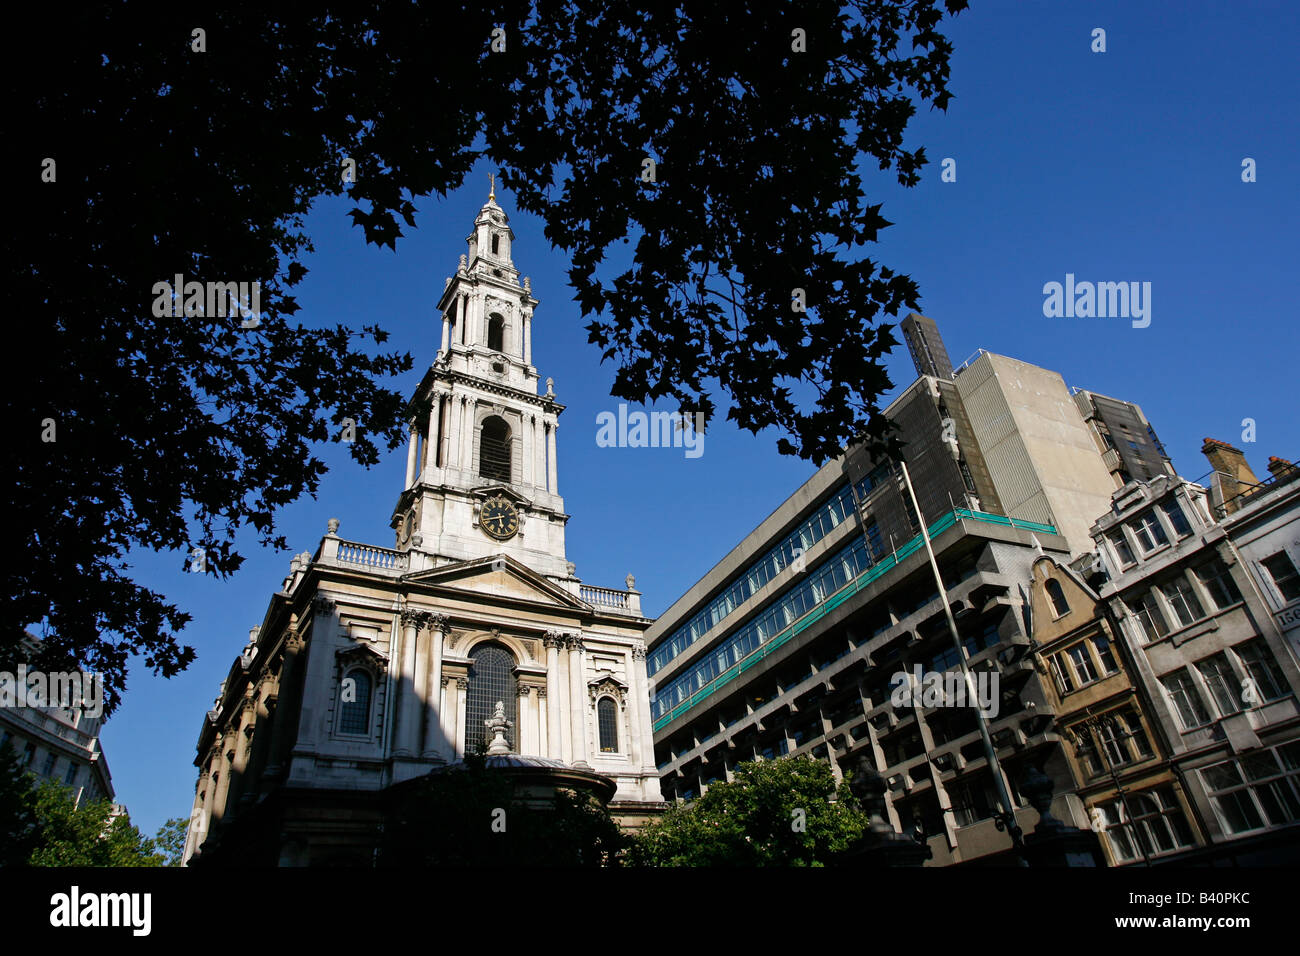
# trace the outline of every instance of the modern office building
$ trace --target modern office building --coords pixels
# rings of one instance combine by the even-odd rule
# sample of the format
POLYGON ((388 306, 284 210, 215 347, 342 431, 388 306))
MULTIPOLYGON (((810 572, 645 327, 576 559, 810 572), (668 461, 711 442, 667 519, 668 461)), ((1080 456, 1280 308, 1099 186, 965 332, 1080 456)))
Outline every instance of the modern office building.
POLYGON ((836 772, 865 752, 888 781, 889 818, 900 831, 924 833, 934 866, 988 857, 1010 849, 1010 838, 994 826, 994 770, 988 766, 975 718, 969 706, 896 706, 890 699, 905 674, 951 674, 958 661, 920 535, 920 521, 925 520, 976 676, 999 689, 991 718, 993 742, 1011 788, 1014 812, 1032 826, 1038 817, 1015 792, 1020 775, 1031 765, 1044 770, 1057 786, 1052 814, 1076 826, 1088 826, 1040 675, 1032 663, 1026 592, 1035 559, 1046 553, 1065 563, 1092 550, 1091 525, 1108 508, 1115 485, 1100 441, 1059 374, 985 351, 954 371, 934 321, 912 314, 901 325, 919 376, 884 412, 898 427, 921 514, 913 507, 897 465, 854 449, 824 466, 668 610, 647 632, 657 762, 668 797, 688 800, 753 757, 808 753, 829 760, 836 772))
POLYGON ((565 504, 558 492, 555 431, 562 410, 549 379, 543 393, 531 356, 535 298, 512 262, 512 231, 493 194, 479 212, 459 267, 440 294, 441 346, 416 391, 405 479, 393 516, 394 549, 343 540, 333 519, 315 554, 298 555, 203 723, 195 758, 199 773, 186 857, 206 864, 369 865, 379 839, 384 792, 406 781, 456 765, 469 752, 485 753, 489 766, 538 786, 579 790, 607 805, 615 819, 633 827, 664 807, 652 755, 640 594, 628 574, 625 590, 584 585, 564 553, 565 504))
POLYGON ((1106 466, 1118 489, 1131 481, 1147 481, 1161 474, 1173 476, 1175 472, 1171 461, 1139 405, 1076 388, 1074 396, 1078 409, 1094 435, 1106 466))

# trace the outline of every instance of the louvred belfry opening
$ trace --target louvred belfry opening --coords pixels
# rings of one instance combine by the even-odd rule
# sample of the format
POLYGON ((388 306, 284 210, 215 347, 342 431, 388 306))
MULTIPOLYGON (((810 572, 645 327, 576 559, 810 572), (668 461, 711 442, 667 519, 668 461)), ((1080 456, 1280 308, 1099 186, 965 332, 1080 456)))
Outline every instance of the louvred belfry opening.
POLYGON ((511 482, 510 427, 501 417, 494 416, 485 420, 481 430, 479 475, 484 478, 506 482, 511 482))

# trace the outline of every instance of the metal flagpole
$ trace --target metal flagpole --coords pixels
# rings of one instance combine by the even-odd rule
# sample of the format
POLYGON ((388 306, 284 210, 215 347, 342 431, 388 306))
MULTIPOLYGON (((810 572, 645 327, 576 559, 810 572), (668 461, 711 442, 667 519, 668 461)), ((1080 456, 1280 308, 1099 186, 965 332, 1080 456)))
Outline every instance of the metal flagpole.
MULTIPOLYGON (((937 586, 967 688, 968 700, 978 701, 974 679, 969 667, 969 654, 960 638, 942 577, 933 550, 924 517, 921 513, 906 463, 900 460, 902 471, 911 501, 921 527, 921 533, 937 586)), ((974 708, 986 758, 994 778, 999 808, 995 822, 1008 831, 1022 866, 1028 865, 1021 852, 1023 845, 1022 833, 1014 818, 1008 786, 991 740, 987 719, 980 708, 974 708)))

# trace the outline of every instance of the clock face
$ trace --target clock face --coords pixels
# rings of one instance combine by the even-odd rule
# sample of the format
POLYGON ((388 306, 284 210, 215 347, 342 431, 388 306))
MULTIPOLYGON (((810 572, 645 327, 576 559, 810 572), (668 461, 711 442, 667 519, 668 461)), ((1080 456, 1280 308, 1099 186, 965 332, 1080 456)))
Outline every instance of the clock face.
POLYGON ((519 525, 518 514, 512 502, 499 494, 485 500, 480 509, 479 524, 488 535, 503 540, 511 537, 518 531, 519 525))

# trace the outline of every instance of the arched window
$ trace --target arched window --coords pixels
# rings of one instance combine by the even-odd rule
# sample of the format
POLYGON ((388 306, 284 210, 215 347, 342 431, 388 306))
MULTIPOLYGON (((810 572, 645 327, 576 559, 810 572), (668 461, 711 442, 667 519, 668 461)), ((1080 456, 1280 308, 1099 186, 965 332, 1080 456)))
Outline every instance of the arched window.
POLYGON ((370 715, 370 705, 372 694, 372 678, 364 669, 354 668, 346 673, 340 685, 340 708, 339 733, 365 735, 369 733, 370 715))
POLYGON ((490 350, 500 352, 504 351, 503 343, 504 339, 504 320, 501 315, 494 313, 489 317, 488 324, 487 345, 490 350))
POLYGON ((597 711, 600 753, 618 753, 617 705, 613 699, 606 696, 598 700, 597 711))
POLYGON ((1070 611, 1070 607, 1060 584, 1056 579, 1046 579, 1046 589, 1053 606, 1056 617, 1060 617, 1070 611))
POLYGON ((511 431, 505 420, 497 416, 492 416, 485 420, 480 430, 480 477, 507 482, 511 482, 511 431))
POLYGON ((499 235, 494 233, 491 237, 491 251, 493 255, 499 255, 499 235))
POLYGON ((466 715, 466 750, 472 753, 485 752, 490 741, 485 723, 493 714, 496 703, 501 702, 504 706, 505 717, 513 723, 505 735, 512 751, 517 751, 517 681, 513 673, 515 659, 507 649, 496 643, 479 644, 469 655, 472 662, 469 670, 466 715))

